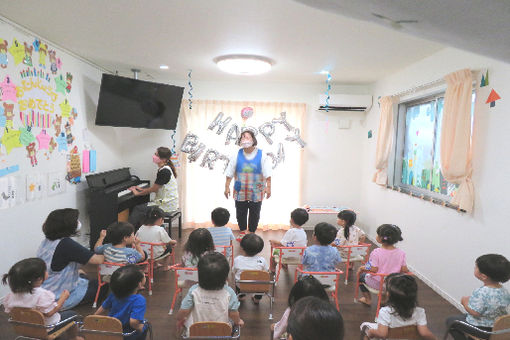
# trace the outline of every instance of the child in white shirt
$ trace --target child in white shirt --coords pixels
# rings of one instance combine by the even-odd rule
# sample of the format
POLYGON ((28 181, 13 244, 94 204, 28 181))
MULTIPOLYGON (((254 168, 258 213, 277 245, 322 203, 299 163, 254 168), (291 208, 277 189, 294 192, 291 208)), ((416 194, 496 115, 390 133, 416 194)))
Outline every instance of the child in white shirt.
MULTIPOLYGON (((264 257, 256 256, 264 249, 264 242, 261 237, 251 232, 243 237, 240 243, 243 255, 237 256, 234 260, 233 272, 234 272, 236 280, 240 280, 241 273, 245 270, 259 270, 268 271, 269 267, 264 257)), ((262 298, 262 295, 255 295, 251 298, 255 304, 258 304, 262 298)), ((240 293, 239 298, 240 300, 244 299, 245 295, 240 293)), ((239 291, 238 287, 235 288, 239 291)))

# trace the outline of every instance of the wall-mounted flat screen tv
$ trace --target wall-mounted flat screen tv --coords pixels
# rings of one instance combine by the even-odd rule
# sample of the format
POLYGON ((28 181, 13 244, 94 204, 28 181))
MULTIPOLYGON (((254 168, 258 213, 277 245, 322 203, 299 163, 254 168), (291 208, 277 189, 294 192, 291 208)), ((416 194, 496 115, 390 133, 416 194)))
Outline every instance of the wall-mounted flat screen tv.
POLYGON ((101 83, 97 110, 95 124, 103 126, 126 127, 154 129, 162 129, 175 130, 180 109, 183 93, 183 87, 145 81, 130 78, 107 74, 103 74, 101 83))

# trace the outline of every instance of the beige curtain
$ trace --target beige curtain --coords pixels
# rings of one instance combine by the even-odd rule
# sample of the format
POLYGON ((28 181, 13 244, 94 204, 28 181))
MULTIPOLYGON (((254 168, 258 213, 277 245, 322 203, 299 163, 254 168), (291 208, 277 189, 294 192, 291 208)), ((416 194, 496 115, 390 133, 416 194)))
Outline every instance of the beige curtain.
POLYGON ((387 172, 388 160, 393 142, 394 131, 393 120, 393 106, 395 99, 390 96, 385 96, 380 99, 380 106, 381 110, 379 128, 377 132, 376 159, 375 165, 376 171, 373 177, 373 182, 382 186, 386 186, 388 179, 387 172))
POLYGON ((443 117, 442 121, 440 153, 441 159, 441 171, 445 179, 449 182, 460 185, 451 202, 458 205, 460 209, 470 212, 473 208, 474 190, 471 178, 472 170, 471 117, 472 77, 470 69, 464 69, 445 76, 447 87, 444 100, 443 117))
MULTIPOLYGON (((271 122, 273 118, 280 118, 280 112, 286 112, 286 120, 292 127, 300 129, 302 139, 306 140, 303 129, 307 104, 270 102, 252 102, 208 100, 193 100, 191 111, 187 101, 183 101, 179 122, 180 139, 177 144, 178 152, 184 137, 188 133, 193 133, 199 137, 199 142, 204 143, 207 149, 211 148, 230 157, 238 152, 239 147, 233 142, 226 146, 226 137, 229 129, 234 122, 241 128, 250 126, 256 128, 267 122, 271 122), (217 135, 218 127, 211 130, 207 129, 221 111, 223 115, 223 121, 229 117, 233 118, 221 134, 217 135), (246 107, 252 107, 254 112, 253 116, 245 121, 241 117, 241 110, 246 107)), ((273 229, 288 228, 291 211, 302 204, 301 199, 302 187, 301 183, 302 155, 303 149, 295 142, 286 141, 284 138, 292 134, 281 124, 274 124, 275 131, 272 137, 273 143, 269 144, 261 134, 257 134, 258 146, 264 153, 271 152, 277 155, 279 142, 283 144, 285 160, 274 169, 272 175, 272 195, 268 200, 264 199, 262 206, 259 228, 266 229, 273 229)), ((231 214, 229 226, 237 228, 234 202, 233 198, 225 199, 224 193, 225 176, 223 172, 224 166, 223 161, 217 161, 213 170, 200 166, 203 154, 197 161, 189 163, 188 154, 180 152, 179 160, 180 166, 180 193, 185 227, 205 227, 211 225, 210 218, 211 211, 217 207, 227 208, 231 214)))

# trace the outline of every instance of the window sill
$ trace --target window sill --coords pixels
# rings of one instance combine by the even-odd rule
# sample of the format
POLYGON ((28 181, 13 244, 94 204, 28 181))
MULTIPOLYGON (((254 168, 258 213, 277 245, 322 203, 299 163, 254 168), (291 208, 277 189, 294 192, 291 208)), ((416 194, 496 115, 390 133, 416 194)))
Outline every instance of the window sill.
POLYGON ((439 199, 422 193, 414 192, 410 189, 396 186, 391 186, 387 185, 386 188, 406 194, 412 197, 419 198, 421 199, 432 203, 438 205, 455 210, 462 213, 465 213, 466 211, 462 209, 460 209, 458 205, 455 205, 445 200, 439 199))

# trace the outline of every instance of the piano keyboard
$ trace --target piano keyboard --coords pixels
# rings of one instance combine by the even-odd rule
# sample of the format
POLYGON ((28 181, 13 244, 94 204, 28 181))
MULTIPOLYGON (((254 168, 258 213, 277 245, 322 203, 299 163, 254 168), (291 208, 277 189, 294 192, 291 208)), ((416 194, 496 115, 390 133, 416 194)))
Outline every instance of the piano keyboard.
MULTIPOLYGON (((132 192, 128 189, 121 191, 118 192, 118 197, 120 197, 124 196, 128 194, 132 194, 132 192)), ((141 183, 138 187, 143 188, 149 187, 149 184, 145 183, 141 183)))

